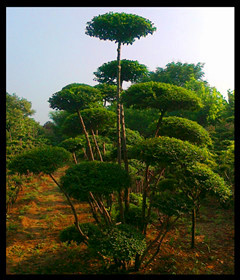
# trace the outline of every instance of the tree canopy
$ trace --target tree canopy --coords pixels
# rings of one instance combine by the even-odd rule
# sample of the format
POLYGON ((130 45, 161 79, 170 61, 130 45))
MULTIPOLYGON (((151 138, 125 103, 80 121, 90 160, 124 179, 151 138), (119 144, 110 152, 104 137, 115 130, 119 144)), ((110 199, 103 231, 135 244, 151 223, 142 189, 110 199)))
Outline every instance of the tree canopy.
MULTIPOLYGON (((147 67, 143 64, 141 64, 137 61, 122 59, 121 62, 121 79, 120 84, 122 85, 123 81, 128 82, 136 82, 143 77, 148 73, 147 67)), ((94 80, 98 81, 100 83, 117 84, 118 61, 116 60, 102 64, 104 65, 100 66, 94 74, 96 78, 94 80)))
POLYGON ((102 40, 108 40, 118 42, 122 44, 131 44, 137 39, 135 38, 139 39, 143 36, 147 36, 150 32, 151 35, 157 28, 153 26, 152 22, 144 18, 134 14, 118 13, 109 12, 102 15, 95 16, 91 21, 87 22, 86 30, 86 34, 93 37, 97 37, 102 40))
POLYGON ((78 110, 82 110, 91 107, 92 104, 96 105, 97 104, 102 101, 102 97, 100 92, 95 88, 89 85, 83 84, 73 83, 62 88, 62 90, 53 94, 51 98, 49 98, 48 103, 49 101, 51 109, 65 110, 70 112, 74 112, 78 110))
POLYGON ((162 111, 171 111, 179 109, 192 110, 198 110, 201 106, 201 102, 194 92, 188 90, 177 86, 164 83, 152 82, 147 82, 131 85, 127 90, 123 92, 122 97, 122 101, 127 107, 132 106, 133 108, 140 109, 154 108, 158 109, 162 111))

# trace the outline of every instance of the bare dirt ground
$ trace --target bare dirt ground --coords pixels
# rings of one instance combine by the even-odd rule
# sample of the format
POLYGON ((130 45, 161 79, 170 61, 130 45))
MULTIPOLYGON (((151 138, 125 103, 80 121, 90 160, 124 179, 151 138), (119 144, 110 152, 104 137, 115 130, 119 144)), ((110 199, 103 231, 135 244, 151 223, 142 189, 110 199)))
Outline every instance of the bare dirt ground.
MULTIPOLYGON (((32 181, 24 186, 10 212, 7 222, 7 229, 6 252, 7 261, 6 274, 99 274, 108 272, 102 270, 102 264, 100 260, 91 254, 84 244, 79 246, 74 242, 69 245, 61 242, 59 238, 59 232, 66 227, 72 225, 74 220, 71 210, 65 198, 49 176, 33 177, 32 181)), ((150 266, 138 272, 137 274, 234 274, 234 216, 233 209, 222 209, 214 200, 202 206, 200 210, 200 216, 197 221, 196 249, 190 249, 190 217, 186 217, 179 222, 177 226, 170 231, 166 237, 161 247, 162 249, 150 266)), ((93 221, 88 204, 83 202, 79 204, 75 202, 76 209, 81 223, 93 221)), ((64 170, 61 170, 55 173, 56 178, 63 174, 64 170)))

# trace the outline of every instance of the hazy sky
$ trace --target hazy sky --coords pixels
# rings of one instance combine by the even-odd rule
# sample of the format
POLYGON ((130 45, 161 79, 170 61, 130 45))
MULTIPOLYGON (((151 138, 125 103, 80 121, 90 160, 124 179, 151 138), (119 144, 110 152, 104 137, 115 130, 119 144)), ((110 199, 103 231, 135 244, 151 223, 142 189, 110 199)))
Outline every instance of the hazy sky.
POLYGON ((23 97, 32 102, 32 106, 36 113, 33 117, 42 125, 50 119, 48 115, 51 110, 47 101, 52 94, 60 90, 68 84, 75 82, 95 85, 93 72, 102 64, 116 59, 117 54, 115 42, 101 40, 85 35, 86 23, 96 16, 110 11, 131 13, 147 18, 157 27, 157 31, 153 34, 135 41, 132 45, 123 45, 121 59, 138 60, 140 64, 145 64, 150 71, 155 71, 157 67, 165 67, 168 62, 196 63, 200 62, 204 63, 205 80, 209 82, 210 86, 214 86, 226 97, 228 89, 234 90, 234 7, 226 8, 217 7, 209 8, 197 8, 134 7, 130 8, 104 7, 48 8, 12 7, 7 9, 7 51, 6 55, 7 61, 7 93, 16 93, 19 97, 23 97))

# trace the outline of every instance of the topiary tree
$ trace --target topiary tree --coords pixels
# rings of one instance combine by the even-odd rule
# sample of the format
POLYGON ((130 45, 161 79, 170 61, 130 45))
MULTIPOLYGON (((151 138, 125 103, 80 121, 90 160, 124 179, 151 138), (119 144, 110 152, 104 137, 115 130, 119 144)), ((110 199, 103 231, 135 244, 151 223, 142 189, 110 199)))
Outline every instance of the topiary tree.
MULTIPOLYGON (((201 146, 209 146, 209 148, 212 144, 212 141, 209 134, 207 130, 206 130, 200 125, 197 122, 189 120, 184 118, 178 117, 166 117, 162 119, 162 121, 161 125, 159 129, 159 134, 163 136, 167 136, 172 137, 183 140, 184 141, 188 141, 192 143, 193 144, 201 146)), ((155 129, 157 121, 154 121, 149 127, 152 132, 155 129)))
POLYGON ((106 83, 98 83, 100 84, 93 86, 96 88, 100 91, 103 97, 104 105, 105 108, 106 106, 107 101, 109 103, 115 102, 114 101, 116 100, 117 86, 115 85, 110 84, 106 83))
MULTIPOLYGON (((64 190, 72 197, 81 201, 86 201, 90 204, 93 215, 97 222, 101 222, 101 219, 97 216, 101 213, 104 219, 107 224, 112 224, 112 220, 104 205, 103 201, 101 196, 104 195, 106 197, 114 192, 114 191, 118 193, 126 187, 130 186, 130 178, 126 171, 116 164, 112 163, 95 161, 93 162, 83 162, 68 169, 65 175, 61 179, 61 183, 64 190), (96 206, 98 211, 95 210, 96 206)), ((121 202, 120 200, 119 203, 120 211, 122 211, 121 202)))
POLYGON ((92 37, 97 37, 102 40, 108 40, 113 41, 118 44, 117 53, 118 70, 117 77, 117 91, 118 119, 117 123, 118 147, 118 164, 121 165, 121 152, 120 115, 120 102, 121 80, 121 63, 120 61, 121 45, 127 44, 132 44, 136 39, 153 33, 156 29, 150 21, 142 17, 133 14, 119 13, 114 13, 110 12, 105 14, 94 17, 90 22, 87 22, 86 30, 86 34, 92 37))
MULTIPOLYGON (((166 234, 170 227, 183 213, 192 212, 192 241, 191 246, 194 247, 196 220, 196 207, 204 196, 211 193, 220 198, 221 202, 226 202, 231 195, 231 191, 222 178, 217 174, 213 172, 210 166, 215 167, 212 156, 206 148, 200 148, 188 142, 173 138, 164 136, 157 138, 147 139, 138 144, 130 150, 132 157, 142 161, 147 165, 146 172, 150 166, 159 166, 164 169, 165 173, 161 172, 158 177, 155 175, 151 178, 148 172, 145 173, 145 180, 143 193, 142 214, 142 231, 146 228, 152 208, 156 208, 161 213, 166 215, 165 221, 166 229, 159 232, 158 239, 150 246, 139 260, 140 265, 147 255, 149 250, 153 248, 155 243, 159 240, 160 241, 154 256, 159 252, 161 242, 166 234), (150 203, 147 209, 146 203, 147 193, 150 198, 150 203), (209 163, 208 167, 205 163, 209 163), (171 220, 175 215, 175 218, 171 220)), ((149 264, 153 257, 146 263, 149 264)))
POLYGON ((148 82, 144 83, 141 83, 130 86, 127 90, 123 92, 121 99, 123 103, 128 107, 132 106, 132 108, 141 109, 155 108, 159 110, 160 114, 156 129, 155 136, 157 136, 159 131, 160 126, 162 119, 166 112, 170 112, 176 110, 184 109, 185 110, 198 110, 201 106, 200 100, 195 93, 180 87, 164 83, 152 82, 148 82))
MULTIPOLYGON (((98 143, 96 138, 95 133, 98 134, 99 130, 100 132, 104 130, 105 130, 114 125, 116 118, 116 113, 110 111, 105 108, 89 108, 91 109, 87 109, 81 110, 81 115, 84 120, 86 130, 90 132, 92 135, 97 152, 100 160, 103 161, 102 155, 100 151, 98 143)), ((82 129, 76 129, 78 121, 78 117, 76 113, 75 113, 66 118, 66 119, 63 125, 63 132, 67 134, 73 135, 77 135, 83 133, 82 129)))
POLYGON ((87 108, 96 106, 100 106, 100 101, 103 99, 100 93, 97 89, 85 84, 72 83, 62 88, 62 90, 53 94, 51 98, 47 101, 50 103, 50 108, 61 110, 65 110, 71 112, 77 112, 78 116, 84 132, 87 142, 91 160, 95 160, 93 155, 91 146, 86 128, 82 117, 80 111, 87 108))
MULTIPOLYGON (((148 73, 147 67, 143 64, 140 64, 138 61, 123 59, 121 61, 121 69, 120 84, 121 88, 124 81, 127 82, 132 82, 132 83, 136 82, 148 73)), ((116 85, 117 83, 118 62, 119 61, 115 60, 104 64, 100 66, 94 74, 96 78, 94 80, 98 81, 100 84, 104 83, 112 85, 116 85)))
POLYGON ((68 194, 64 190, 54 177, 53 174, 57 169, 66 165, 69 161, 71 156, 70 152, 66 151, 64 148, 58 147, 46 146, 39 148, 35 148, 29 151, 23 153, 15 157, 9 164, 9 169, 14 172, 21 174, 27 174, 30 172, 36 174, 45 173, 43 174, 48 174, 64 194, 68 202, 72 209, 75 220, 75 225, 80 235, 81 235, 85 242, 87 241, 88 237, 84 234, 79 225, 77 214, 73 204, 68 194))
MULTIPOLYGON (((125 126, 124 117, 124 113, 121 109, 120 97, 121 87, 121 61, 120 57, 121 51, 121 45, 127 44, 132 44, 135 40, 153 33, 157 29, 153 25, 151 21, 142 17, 133 14, 119 13, 114 13, 110 12, 105 14, 94 17, 90 22, 87 22, 86 30, 86 34, 92 37, 96 37, 102 40, 108 40, 113 41, 118 44, 117 53, 118 70, 117 75, 117 132, 118 146, 117 144, 118 152, 118 164, 121 165, 121 121, 122 125, 124 144, 124 154, 125 168, 128 172, 128 165, 127 158, 126 145, 125 140, 126 136, 124 132, 125 126)), ((126 190, 125 199, 125 203, 128 211, 129 205, 129 190, 126 190)))
POLYGON ((222 203, 226 203, 232 195, 230 188, 226 184, 223 178, 221 178, 218 174, 214 172, 206 165, 202 163, 197 162, 193 165, 188 165, 183 169, 177 169, 174 174, 178 181, 178 186, 184 193, 186 198, 190 199, 192 216, 192 229, 191 248, 195 248, 195 240, 196 218, 196 210, 201 200, 208 194, 216 196, 222 203))
POLYGON ((85 143, 84 143, 82 138, 78 137, 74 138, 70 138, 66 139, 65 140, 61 142, 59 146, 60 146, 72 153, 75 164, 77 164, 76 151, 80 149, 81 148, 83 148, 85 143))

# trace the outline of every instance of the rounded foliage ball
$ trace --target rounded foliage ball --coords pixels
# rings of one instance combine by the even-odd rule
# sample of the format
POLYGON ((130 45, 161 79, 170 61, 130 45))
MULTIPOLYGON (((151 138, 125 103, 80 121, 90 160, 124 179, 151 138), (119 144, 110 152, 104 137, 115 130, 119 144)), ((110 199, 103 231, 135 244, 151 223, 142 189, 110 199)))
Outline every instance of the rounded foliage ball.
POLYGON ((87 162, 82 162, 69 168, 66 173, 61 179, 62 186, 67 193, 72 197, 81 201, 87 201, 89 192, 91 192, 94 194, 102 194, 106 195, 111 193, 114 191, 118 191, 126 187, 130 187, 130 178, 126 171, 118 165, 113 163, 94 161, 85 161, 87 162))
POLYGON ((29 172, 36 174, 42 173, 49 174, 53 173, 59 168, 65 166, 69 161, 71 157, 71 153, 65 150, 64 148, 60 147, 45 146, 43 147, 35 148, 29 151, 23 153, 15 157, 9 164, 9 169, 15 172, 22 174, 26 174, 29 172))

